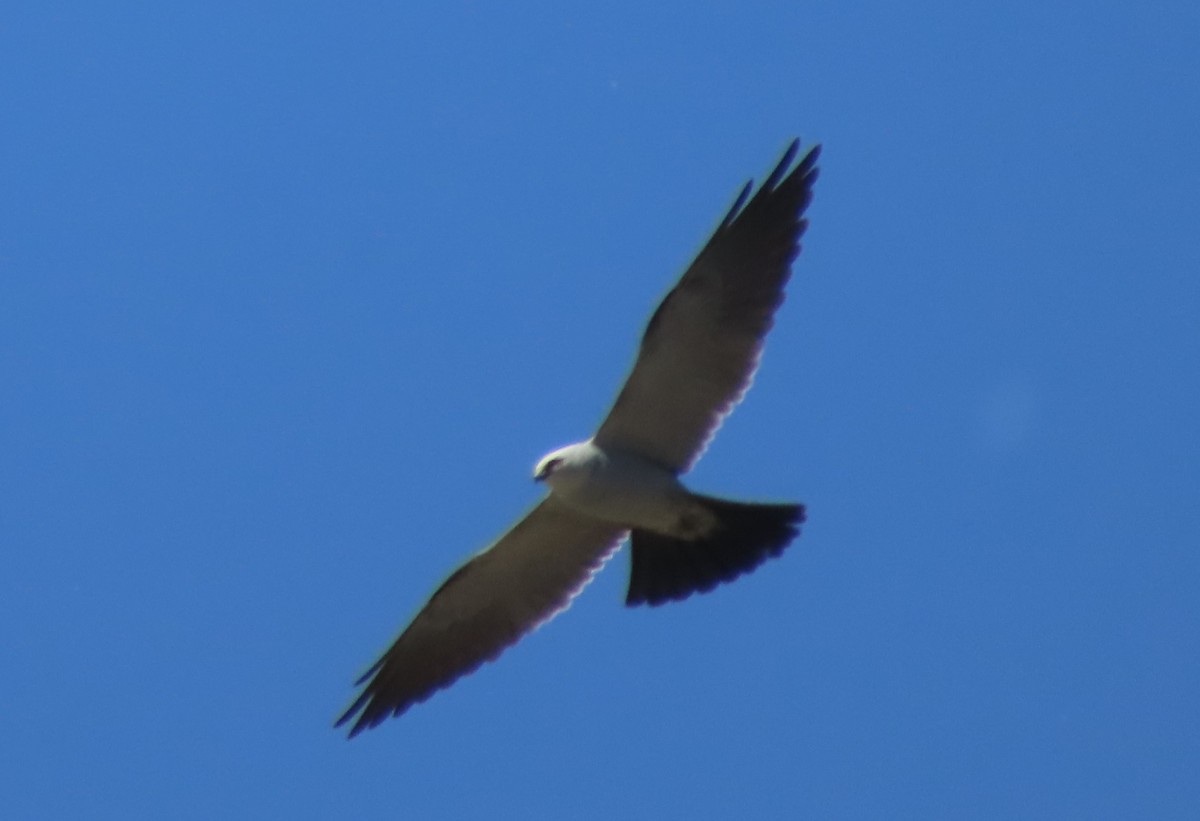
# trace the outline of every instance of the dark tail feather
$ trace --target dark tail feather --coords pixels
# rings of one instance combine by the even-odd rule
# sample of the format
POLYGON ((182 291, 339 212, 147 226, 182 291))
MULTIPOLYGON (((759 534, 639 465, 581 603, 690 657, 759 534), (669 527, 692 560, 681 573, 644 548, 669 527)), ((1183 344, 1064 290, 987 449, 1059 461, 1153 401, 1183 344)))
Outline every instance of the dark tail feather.
POLYGON ((694 593, 708 592, 720 583, 725 583, 753 570, 768 558, 779 556, 799 532, 800 526, 805 520, 805 507, 799 504, 759 504, 732 502, 703 496, 695 496, 718 517, 718 527, 706 537, 691 541, 643 530, 633 530, 631 538, 631 572, 626 604, 632 606, 643 604, 658 605, 668 601, 685 599, 694 593))

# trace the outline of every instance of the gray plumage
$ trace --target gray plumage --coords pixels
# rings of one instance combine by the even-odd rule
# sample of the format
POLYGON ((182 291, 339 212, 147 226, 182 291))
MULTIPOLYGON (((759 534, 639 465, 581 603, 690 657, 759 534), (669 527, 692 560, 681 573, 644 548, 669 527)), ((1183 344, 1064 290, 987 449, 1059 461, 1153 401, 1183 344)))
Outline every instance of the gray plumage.
POLYGON ((628 535, 631 541, 631 572, 627 603, 656 605, 708 590, 754 569, 768 558, 780 555, 797 533, 806 513, 802 505, 734 502, 691 493, 678 479, 701 455, 721 423, 749 388, 807 224, 803 214, 811 199, 819 146, 793 166, 799 145, 796 140, 754 196, 749 182, 699 255, 656 310, 646 328, 632 372, 594 438, 553 451, 537 464, 534 478, 547 484, 551 492, 503 537, 450 575, 389 649, 356 683, 364 689, 335 725, 351 724, 350 737, 402 712, 490 660, 565 607, 628 535))

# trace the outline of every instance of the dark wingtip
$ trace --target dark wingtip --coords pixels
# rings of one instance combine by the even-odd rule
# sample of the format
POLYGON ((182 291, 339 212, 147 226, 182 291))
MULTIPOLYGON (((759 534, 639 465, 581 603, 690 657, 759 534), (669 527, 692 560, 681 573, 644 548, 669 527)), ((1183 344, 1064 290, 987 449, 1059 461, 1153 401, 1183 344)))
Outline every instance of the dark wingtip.
POLYGON ((386 657, 382 657, 377 661, 363 674, 354 682, 354 687, 361 687, 377 674, 382 667, 386 657))
POLYGON ((361 676, 354 683, 355 687, 367 686, 333 724, 334 729, 340 728, 353 720, 355 721, 348 734, 348 738, 353 738, 364 730, 379 725, 389 713, 389 709, 380 709, 374 702, 374 691, 369 682, 375 678, 382 668, 386 659, 386 655, 377 661, 361 676))
MULTIPOLYGON (((351 705, 334 723, 334 729, 340 728, 356 717, 367 705, 371 697, 369 690, 359 695, 351 705)), ((353 738, 369 725, 365 712, 358 719, 350 729, 347 738, 353 738)))
MULTIPOLYGON (((815 166, 821 152, 821 144, 814 145, 793 169, 792 165, 799 151, 801 143, 800 138, 794 138, 788 146, 772 172, 758 189, 758 193, 755 198, 774 191, 787 180, 798 178, 804 181, 804 188, 811 189, 818 176, 818 170, 815 166)), ((752 179, 745 184, 721 223, 718 230, 726 229, 735 221, 742 211, 754 189, 754 183, 752 179)))
POLYGON ((804 179, 806 188, 812 188, 819 176, 820 170, 816 165, 821 153, 821 147, 819 144, 811 148, 792 173, 804 179))
POLYGON ((753 180, 749 180, 741 190, 735 201, 720 224, 721 229, 726 228, 736 217, 744 205, 750 194, 753 188, 753 180))
POLYGON ((777 165, 763 185, 763 189, 768 190, 773 190, 784 177, 792 163, 799 149, 800 142, 800 138, 794 138, 784 153, 777 165))

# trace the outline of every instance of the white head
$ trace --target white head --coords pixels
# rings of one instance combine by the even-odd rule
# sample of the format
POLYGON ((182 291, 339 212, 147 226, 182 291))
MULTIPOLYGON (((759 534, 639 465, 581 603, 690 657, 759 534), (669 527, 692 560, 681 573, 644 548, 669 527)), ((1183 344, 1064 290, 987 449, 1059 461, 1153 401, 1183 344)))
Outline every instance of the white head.
POLYGON ((588 440, 557 449, 544 456, 536 465, 533 476, 535 481, 544 482, 552 488, 575 483, 590 474, 602 452, 588 440))

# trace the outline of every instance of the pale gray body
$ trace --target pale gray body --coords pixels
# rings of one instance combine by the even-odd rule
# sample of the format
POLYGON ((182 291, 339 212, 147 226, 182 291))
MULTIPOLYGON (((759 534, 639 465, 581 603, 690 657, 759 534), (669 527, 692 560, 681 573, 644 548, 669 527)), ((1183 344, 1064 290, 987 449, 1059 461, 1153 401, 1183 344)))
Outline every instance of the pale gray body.
POLYGON ((628 536, 631 543, 631 574, 626 603, 656 605, 706 591, 746 573, 782 551, 797 534, 805 512, 800 504, 750 504, 692 494, 679 480, 703 452, 723 420, 749 388, 807 223, 803 218, 817 174, 815 147, 794 166, 798 140, 751 199, 749 182, 707 244, 654 313, 643 336, 636 363, 605 420, 590 439, 553 451, 539 462, 534 474, 551 492, 505 535, 451 574, 383 656, 357 682, 365 688, 336 725, 354 720, 350 736, 400 713, 480 666, 563 609, 628 536))
POLYGON ((557 498, 580 513, 630 529, 647 530, 689 539, 704 535, 713 529, 717 520, 683 485, 674 473, 637 454, 602 448, 590 439, 555 450, 541 459, 535 469, 535 479, 546 483, 557 498))

